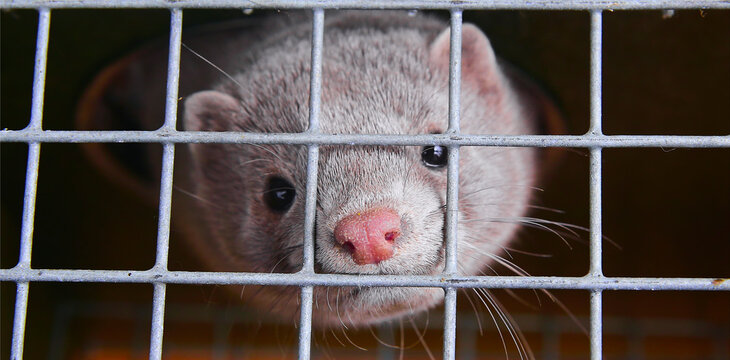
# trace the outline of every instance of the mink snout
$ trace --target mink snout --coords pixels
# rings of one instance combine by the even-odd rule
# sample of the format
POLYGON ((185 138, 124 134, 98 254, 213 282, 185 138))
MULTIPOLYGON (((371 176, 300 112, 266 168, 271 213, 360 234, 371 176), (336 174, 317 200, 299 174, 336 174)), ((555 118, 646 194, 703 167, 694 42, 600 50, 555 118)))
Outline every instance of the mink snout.
POLYGON ((335 240, 349 253, 357 265, 376 264, 391 258, 394 253, 394 243, 401 233, 401 217, 392 209, 371 209, 364 212, 360 212, 347 216, 339 221, 336 226, 334 232, 335 240))

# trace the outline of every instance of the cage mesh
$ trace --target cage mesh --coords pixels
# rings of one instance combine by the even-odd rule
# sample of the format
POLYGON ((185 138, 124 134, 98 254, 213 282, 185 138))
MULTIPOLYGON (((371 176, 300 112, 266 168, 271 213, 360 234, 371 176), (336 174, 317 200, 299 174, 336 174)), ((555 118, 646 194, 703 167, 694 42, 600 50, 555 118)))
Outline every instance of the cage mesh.
POLYGON ((730 136, 673 136, 603 135, 601 121, 602 10, 626 9, 730 8, 730 3, 723 1, 547 1, 475 1, 462 2, 440 1, 293 1, 259 0, 255 2, 226 0, 166 1, 157 0, 73 1, 10 0, 2 3, 1 8, 36 8, 39 14, 31 120, 24 130, 0 130, 0 142, 27 143, 29 147, 19 261, 14 268, 0 270, 0 280, 18 284, 12 338, 11 359, 22 359, 30 282, 81 282, 148 283, 154 285, 150 349, 150 359, 161 359, 167 284, 231 284, 290 285, 301 287, 301 314, 299 326, 299 359, 310 359, 313 286, 407 286, 444 288, 445 293, 443 355, 444 359, 454 359, 456 350, 456 290, 462 288, 580 289, 590 293, 590 339, 591 359, 602 359, 604 324, 602 313, 602 291, 607 290, 680 290, 729 291, 730 283, 710 278, 631 278, 605 277, 602 272, 602 222, 601 201, 602 149, 619 147, 730 148, 730 136), (307 146, 308 154, 303 269, 296 274, 223 273, 171 271, 167 268, 170 228, 174 145, 180 143, 294 144, 307 146), (590 149, 590 272, 583 277, 559 277, 459 276, 456 272, 456 216, 458 193, 459 149, 463 146, 573 147, 590 149), (332 145, 441 145, 449 147, 446 235, 446 267, 443 274, 436 276, 365 276, 315 273, 313 237, 319 146, 332 145), (296 134, 256 134, 185 132, 176 130, 179 69, 183 8, 288 8, 313 9, 312 60, 309 130, 296 134), (460 50, 462 13, 466 9, 568 9, 589 11, 591 16, 590 39, 590 130, 584 135, 543 135, 497 136, 460 134, 459 124, 460 66, 460 50), (444 134, 407 136, 403 135, 330 135, 319 132, 319 121, 324 17, 328 8, 376 8, 448 9, 451 15, 451 37, 449 110, 449 130, 444 134), (162 144, 163 150, 156 260, 154 267, 146 271, 68 270, 35 269, 30 266, 40 151, 42 143, 82 143, 86 142, 133 142, 162 144), (45 77, 51 13, 54 8, 113 8, 169 8, 171 12, 167 93, 164 125, 156 131, 60 131, 42 130, 45 77))

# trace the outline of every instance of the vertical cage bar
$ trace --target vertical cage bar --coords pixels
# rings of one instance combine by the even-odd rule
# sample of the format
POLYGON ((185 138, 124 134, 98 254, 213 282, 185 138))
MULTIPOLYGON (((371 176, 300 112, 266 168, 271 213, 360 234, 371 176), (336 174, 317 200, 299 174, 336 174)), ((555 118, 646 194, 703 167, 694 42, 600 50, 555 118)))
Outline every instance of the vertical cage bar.
POLYGON ((29 282, 19 282, 17 285, 15 309, 14 318, 11 351, 11 355, 10 359, 15 360, 23 360, 24 338, 28 301, 29 282))
MULTIPOLYGON (((324 10, 320 8, 313 9, 311 62, 310 75, 310 85, 309 124, 308 133, 315 134, 319 132, 319 119, 321 98, 323 38, 324 28, 324 10)), ((303 249, 303 263, 301 272, 308 273, 314 273, 314 235, 316 215, 317 185, 319 145, 308 145, 307 178, 305 208, 305 225, 303 249)), ((310 286, 301 286, 301 292, 298 357, 301 360, 309 359, 311 351, 311 337, 313 294, 314 288, 310 286)))
MULTIPOLYGON (((601 164, 602 158, 601 148, 591 148, 590 181, 590 217, 591 221, 590 236, 590 271, 589 276, 598 277, 602 277, 601 252, 601 241, 602 237, 601 220, 602 202, 601 195, 601 164)), ((591 360, 600 360, 602 357, 602 294, 601 290, 592 290, 590 300, 591 305, 590 330, 591 360)))
POLYGON ((448 360, 456 358, 456 319, 457 321, 456 308, 457 290, 452 287, 445 288, 444 313, 444 331, 443 354, 443 359, 448 360))
MULTIPOLYGON (((24 195, 19 260, 15 268, 30 269, 31 265, 32 242, 33 236, 38 174, 40 157, 40 143, 34 142, 29 144, 24 195)), ((42 124, 46 68, 51 16, 50 8, 40 8, 39 13, 39 20, 36 47, 32 100, 31 117, 29 124, 26 129, 41 130, 42 124)), ((18 360, 23 358, 24 342, 28 302, 29 282, 18 282, 17 285, 11 345, 11 359, 18 360)))
POLYGON ((458 9, 451 10, 450 37, 450 45, 449 100, 449 131, 458 133, 460 130, 460 104, 461 78, 462 32, 462 10, 458 9))
POLYGON ((166 94, 165 121, 163 127, 164 129, 174 130, 176 125, 177 119, 179 83, 180 58, 181 48, 182 24, 182 9, 172 9, 171 12, 170 38, 169 43, 168 71, 166 94))
MULTIPOLYGON (((602 275, 602 202, 601 186, 602 178, 602 159, 600 147, 591 148, 590 180, 590 274, 598 276, 602 275)), ((601 58, 602 16, 600 11, 594 11, 591 15, 591 114, 590 122, 591 134, 600 135, 602 126, 602 106, 601 89, 602 85, 601 72, 601 58)))
POLYGON ((590 324, 590 338, 591 360, 602 360, 602 290, 592 290, 590 297, 590 309, 591 313, 590 324))
POLYGON ((322 63, 324 23, 324 10, 320 8, 313 10, 312 37, 311 62, 310 79, 310 99, 309 132, 319 132, 319 116, 320 112, 322 63))
POLYGON ((150 341, 150 349, 149 360, 160 360, 162 357, 162 343, 164 331, 165 302, 166 292, 166 284, 162 283, 154 283, 153 303, 152 322, 150 341))
MULTIPOLYGON (((590 265, 589 276, 602 277, 602 195, 601 191, 602 183, 602 150, 599 146, 590 149, 590 174, 589 178, 590 186, 590 265)), ((591 74, 590 81, 591 95, 590 105, 591 103, 590 133, 594 135, 602 135, 602 75, 601 71, 602 65, 602 14, 600 10, 591 11, 591 74)), ((592 290, 590 297, 590 307, 591 311, 590 324, 590 338, 591 360, 602 360, 602 290, 592 290)))
POLYGON ((590 133, 597 135, 602 134, 602 123, 601 119, 602 115, 602 14, 601 10, 591 11, 590 52, 591 50, 590 61, 590 92, 591 96, 590 103, 590 133))
MULTIPOLYGON (((40 143, 29 143, 28 161, 27 165, 22 226, 21 231, 21 241, 18 267, 30 268, 32 241, 33 234, 38 171, 40 152, 40 143)), ((31 119, 27 129, 41 130, 42 126, 47 53, 48 47, 51 14, 49 9, 43 7, 39 12, 39 20, 36 49, 34 76, 32 95, 31 119)))
MULTIPOLYGON (((168 258, 169 248, 170 222, 174 155, 174 144, 168 143, 163 145, 163 156, 159 210, 158 234, 157 249, 157 257, 154 270, 159 271, 166 271, 168 258)), ((152 325, 150 339, 150 359, 161 359, 162 343, 163 338, 166 283, 154 283, 154 289, 152 325)))
POLYGON ((36 48, 32 97, 31 119, 27 129, 31 129, 40 130, 42 123, 46 72, 47 56, 51 15, 50 9, 46 8, 39 8, 39 19, 36 48))
MULTIPOLYGON (((458 207, 459 157, 459 146, 451 146, 448 153, 447 194, 445 265, 444 273, 450 275, 457 274, 458 207)), ((458 134, 460 130, 460 111, 462 20, 462 11, 458 9, 451 10, 449 76, 449 128, 448 132, 458 134)), ((455 359, 456 346, 456 288, 445 287, 444 330, 443 359, 455 359)))
MULTIPOLYGON (((457 269, 457 237, 458 215, 458 200, 459 146, 453 146, 449 148, 448 161, 447 188, 446 239, 446 247, 445 272, 448 274, 455 274, 457 269)), ((450 71, 449 88, 450 86, 449 105, 449 133, 459 133, 459 116, 461 73, 461 11, 455 9, 452 13, 451 28, 450 71)))
POLYGON ((314 236, 316 216, 316 207, 318 172, 318 167, 319 147, 316 145, 310 145, 307 147, 308 151, 307 172, 305 202, 305 221, 303 251, 303 261, 302 272, 311 273, 314 271, 314 236))
MULTIPOLYGON (((163 150, 160 190, 156 263, 155 267, 159 270, 166 270, 168 261, 171 211, 172 185, 173 180, 175 147, 173 143, 164 143, 163 150)), ((177 118, 179 73, 180 54, 182 23, 182 9, 172 9, 171 16, 169 53, 168 66, 168 77, 166 97, 165 122, 162 129, 174 130, 177 118)))
MULTIPOLYGON (((315 9, 313 12, 311 65, 310 80, 310 94, 309 133, 319 133, 319 121, 321 94, 322 56, 323 47, 324 13, 323 9, 315 9)), ((317 179, 319 149, 317 145, 308 145, 308 152, 307 177, 307 184, 305 210, 305 222, 303 252, 303 266, 302 271, 313 272, 314 258, 314 233, 316 209, 317 179)))
POLYGON ((29 143, 24 194, 20 250, 19 261, 16 267, 28 270, 31 266, 32 241, 33 239, 35 210, 37 187, 37 183, 39 171, 40 152, 41 144, 36 142, 29 143))
POLYGON ((602 205, 602 152, 600 148, 592 148, 590 151, 590 173, 589 177, 590 187, 590 264, 589 274, 595 276, 602 276, 602 205))
MULTIPOLYGON (((160 187, 158 231, 156 261, 154 271, 166 271, 168 263, 172 192, 175 148, 173 143, 164 143, 163 148, 163 154, 160 187)), ((182 25, 182 9, 171 9, 168 67, 166 97, 165 120, 162 129, 175 131, 177 116, 181 39, 182 25)), ((154 283, 152 320, 150 338, 150 359, 157 360, 162 359, 162 347, 164 331, 164 326, 166 287, 166 283, 154 283)))
POLYGON ((302 286, 301 291, 300 318, 299 340, 298 359, 301 360, 306 360, 310 359, 311 347, 312 308, 313 306, 313 286, 302 286))
MULTIPOLYGON (((30 143, 29 149, 27 165, 22 228, 21 235, 21 248, 20 259, 16 268, 26 269, 30 269, 31 261, 31 254, 35 209, 35 205, 39 167, 40 153, 40 143, 30 143)), ((27 313, 29 282, 18 282, 17 288, 12 340, 11 359, 23 359, 24 337, 27 313)))

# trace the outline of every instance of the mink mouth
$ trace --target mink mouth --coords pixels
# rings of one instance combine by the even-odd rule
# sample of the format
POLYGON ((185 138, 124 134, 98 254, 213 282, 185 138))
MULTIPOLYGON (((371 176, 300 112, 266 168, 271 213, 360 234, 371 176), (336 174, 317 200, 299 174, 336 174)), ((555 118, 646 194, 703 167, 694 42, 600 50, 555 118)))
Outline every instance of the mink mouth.
MULTIPOLYGON (((351 287, 351 289, 341 295, 341 299, 352 300, 357 300, 364 292, 381 291, 388 291, 396 289, 409 288, 413 289, 423 287, 407 286, 370 286, 364 287, 358 286, 356 287, 351 287)), ((371 274, 363 273, 357 275, 384 276, 395 275, 430 276, 437 275, 441 273, 440 269, 443 267, 444 261, 444 248, 442 247, 439 252, 439 257, 437 263, 432 268, 432 272, 425 274, 397 274, 385 273, 371 274)), ((350 286, 344 286, 340 289, 346 289, 350 286)))
POLYGON ((361 324, 371 324, 396 318, 409 313, 413 315, 426 311, 431 307, 442 301, 435 297, 431 291, 432 288, 400 287, 367 287, 363 288, 355 288, 338 295, 338 300, 335 301, 340 308, 334 311, 337 315, 330 314, 331 319, 341 321, 344 319, 354 320, 354 325, 361 324), (388 301, 388 299, 394 300, 398 294, 399 289, 404 288, 410 290, 409 301, 388 301), (362 299, 372 295, 371 292, 377 292, 378 303, 359 303, 362 299), (372 310, 377 307, 376 311, 372 310))

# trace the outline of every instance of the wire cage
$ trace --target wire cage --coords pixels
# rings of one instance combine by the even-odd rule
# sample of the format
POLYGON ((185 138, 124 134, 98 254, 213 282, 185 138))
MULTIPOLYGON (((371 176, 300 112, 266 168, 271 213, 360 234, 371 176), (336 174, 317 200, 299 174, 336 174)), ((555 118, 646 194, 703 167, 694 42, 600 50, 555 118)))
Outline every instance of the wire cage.
MULTIPOLYGON (((130 0, 111 1, 95 0, 73 1, 3 0, 2 9, 38 9, 38 24, 30 122, 21 130, 0 130, 0 143, 28 144, 18 263, 11 268, 0 269, 0 281, 17 285, 12 329, 11 359, 23 359, 30 284, 41 282, 56 283, 124 283, 153 285, 151 324, 144 324, 149 330, 149 359, 162 359, 166 315, 193 313, 175 305, 165 306, 170 285, 261 285, 294 286, 300 288, 300 317, 298 321, 298 359, 311 358, 313 288, 321 286, 372 286, 441 288, 446 293, 443 314, 443 359, 457 359, 457 323, 472 323, 457 313, 457 290, 469 288, 575 290, 589 294, 589 321, 590 359, 602 359, 606 353, 603 338, 624 328, 651 327, 661 331, 678 325, 641 325, 637 319, 605 317, 603 313, 604 293, 618 290, 633 291, 692 291, 727 292, 730 286, 721 273, 711 277, 646 277, 604 276, 603 271, 603 148, 730 148, 730 135, 604 135, 602 128, 602 104, 604 31, 604 12, 618 10, 711 9, 730 9, 730 3, 719 0, 684 1, 678 0, 652 1, 478 1, 360 1, 198 0, 194 1, 130 0), (304 254, 302 270, 294 274, 187 271, 169 270, 168 257, 170 246, 175 145, 188 143, 281 144, 305 146, 308 154, 306 188, 304 254), (314 233, 319 147, 328 145, 447 146, 449 150, 446 223, 446 266, 443 274, 435 276, 367 276, 316 273, 314 269, 314 233), (563 148, 579 148, 589 151, 589 272, 583 276, 464 276, 457 274, 456 231, 458 203, 459 148, 471 146, 563 148), (304 133, 278 134, 180 131, 176 129, 178 114, 178 91, 183 15, 186 10, 195 8, 309 9, 313 13, 309 129, 304 133), (464 134, 460 132, 460 79, 462 11, 477 10, 579 10, 590 15, 589 65, 590 115, 588 132, 580 135, 529 135, 509 136, 464 134), (331 135, 320 132, 319 119, 321 101, 324 18, 329 10, 341 8, 447 10, 450 16, 451 36, 449 91, 449 128, 445 134, 417 135, 331 135), (153 267, 146 270, 124 269, 119 270, 45 269, 31 267, 31 255, 42 143, 158 143, 163 151, 158 213, 156 254, 153 267), (154 8, 170 10, 169 55, 164 125, 155 131, 100 131, 46 130, 43 125, 45 80, 52 14, 60 8, 154 8)), ((686 327, 718 337, 717 352, 719 358, 728 354, 728 327, 692 323, 686 327)), ((61 319, 77 313, 93 313, 99 307, 78 305, 66 306, 61 319)), ((211 315, 222 323, 245 320, 217 310, 211 315)), ((542 332, 537 320, 525 316, 520 321, 542 332)), ((140 311, 119 306, 115 311, 135 313, 140 311)))

